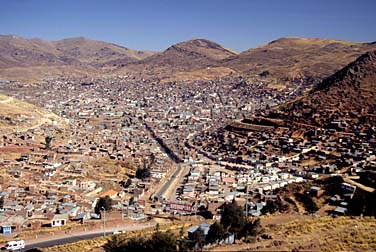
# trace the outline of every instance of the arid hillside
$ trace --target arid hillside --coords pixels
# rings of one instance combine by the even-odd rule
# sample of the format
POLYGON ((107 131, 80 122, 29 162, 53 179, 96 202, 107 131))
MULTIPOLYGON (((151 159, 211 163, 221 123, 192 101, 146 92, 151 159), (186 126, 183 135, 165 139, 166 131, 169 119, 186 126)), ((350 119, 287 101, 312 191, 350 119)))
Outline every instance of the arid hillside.
POLYGON ((250 49, 241 53, 218 62, 218 66, 228 67, 244 75, 259 75, 272 77, 277 79, 282 78, 293 78, 310 76, 324 78, 348 64, 362 54, 368 51, 376 49, 376 44, 372 43, 361 43, 327 39, 305 38, 281 38, 265 45, 255 48, 250 49))
POLYGON ((0 132, 4 133, 16 131, 25 131, 28 129, 37 128, 45 123, 51 124, 55 123, 56 124, 63 123, 63 119, 52 113, 37 107, 33 105, 5 95, 0 94, 0 132))
POLYGON ((65 39, 52 42, 39 39, 26 39, 18 36, 10 35, 0 35, 0 79, 9 80, 18 80, 30 82, 36 81, 47 78, 51 78, 65 76, 83 76, 103 73, 99 68, 110 63, 109 62, 119 60, 127 61, 127 62, 140 60, 153 54, 152 52, 137 51, 109 43, 92 40, 82 37, 65 39))
POLYGON ((352 123, 359 123, 369 120, 374 120, 374 114, 376 107, 376 50, 362 55, 356 60, 321 82, 312 93, 296 101, 291 102, 278 108, 282 113, 278 112, 272 116, 276 116, 282 119, 286 119, 308 123, 321 126, 329 123, 334 120, 338 120, 342 118, 353 118, 352 123))
POLYGON ((214 42, 204 39, 194 39, 192 40, 178 43, 166 49, 165 51, 158 53, 139 61, 121 65, 117 72, 121 73, 128 71, 140 73, 146 76, 157 76, 163 79, 200 79, 200 76, 205 79, 207 77, 213 78, 230 74, 232 70, 222 67, 218 68, 214 67, 211 70, 209 66, 214 64, 218 61, 237 54, 237 53, 222 46, 214 42))

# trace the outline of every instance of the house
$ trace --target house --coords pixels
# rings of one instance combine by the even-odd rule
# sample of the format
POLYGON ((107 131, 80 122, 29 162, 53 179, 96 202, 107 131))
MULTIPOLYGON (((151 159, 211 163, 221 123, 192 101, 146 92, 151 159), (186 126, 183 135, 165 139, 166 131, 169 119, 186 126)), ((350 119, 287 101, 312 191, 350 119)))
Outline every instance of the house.
POLYGON ((188 237, 189 239, 193 239, 193 236, 194 232, 198 230, 199 228, 203 230, 205 237, 206 237, 208 233, 210 228, 210 224, 204 223, 194 226, 190 227, 188 230, 188 237))
POLYGON ((356 190, 356 186, 343 182, 341 185, 341 190, 343 195, 345 196, 349 196, 351 199, 354 194, 356 190))
POLYGON ((157 179, 163 179, 161 178, 165 177, 166 173, 165 171, 157 170, 152 170, 151 173, 151 177, 157 179))
POLYGON ((109 190, 105 192, 104 192, 98 196, 102 198, 103 197, 107 197, 107 196, 111 198, 111 199, 115 199, 118 195, 118 192, 114 190, 109 190))
POLYGON ((51 222, 51 227, 62 226, 66 225, 68 220, 68 215, 66 214, 55 214, 52 219, 51 222))
POLYGON ((339 206, 337 207, 333 210, 333 214, 336 215, 342 215, 340 216, 346 215, 347 211, 347 208, 339 206))
POLYGON ((316 197, 320 197, 324 192, 325 191, 320 188, 321 187, 314 186, 313 185, 310 189, 310 194, 316 197))

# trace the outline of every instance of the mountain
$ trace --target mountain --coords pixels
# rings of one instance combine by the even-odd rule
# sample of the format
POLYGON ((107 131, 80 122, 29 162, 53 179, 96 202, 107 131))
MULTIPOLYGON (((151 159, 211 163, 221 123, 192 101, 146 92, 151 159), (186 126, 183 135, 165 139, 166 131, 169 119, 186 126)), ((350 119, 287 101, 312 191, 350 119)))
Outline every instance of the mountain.
POLYGON ((211 65, 212 65, 218 61, 237 54, 237 53, 222 46, 214 42, 204 39, 194 39, 187 41, 178 43, 171 46, 165 50, 139 61, 130 63, 125 65, 125 70, 137 71, 149 75, 156 75, 169 78, 172 76, 176 76, 184 74, 188 79, 190 75, 204 75, 207 73, 216 75, 216 69, 208 71, 205 69, 211 65))
POLYGON ((92 40, 82 37, 65 39, 52 42, 39 39, 26 39, 18 36, 10 35, 0 35, 0 75, 1 79, 35 80, 52 77, 56 77, 70 75, 83 75, 99 73, 103 65, 108 65, 108 62, 119 60, 130 62, 140 60, 153 54, 153 52, 132 50, 124 47, 105 42, 92 40))
POLYGON ((154 54, 151 52, 137 51, 106 42, 92 40, 82 37, 65 39, 57 41, 51 42, 39 39, 26 39, 21 37, 10 35, 0 35, 0 68, 19 67, 41 65, 81 65, 86 64, 94 66, 118 59, 126 59, 130 61, 139 60, 154 54))
MULTIPOLYGON (((269 87, 284 87, 291 84, 291 80, 298 80, 304 77, 310 78, 310 82, 315 84, 355 59, 362 54, 368 51, 376 50, 376 43, 362 43, 325 39, 303 38, 281 38, 262 46, 244 51, 239 54, 216 43, 205 39, 195 39, 175 44, 161 52, 139 51, 100 41, 91 40, 83 37, 65 39, 52 42, 39 39, 25 39, 21 37, 10 35, 0 35, 0 79, 11 80, 34 81, 52 77, 89 75, 93 76, 100 76, 104 74, 135 74, 142 78, 158 78, 165 81, 201 79, 210 79, 232 75, 240 75, 248 77, 265 80, 269 87)), ((290 87, 295 88, 295 84, 290 87)))
POLYGON ((216 65, 230 68, 239 73, 246 75, 258 75, 262 73, 276 79, 288 78, 313 77, 324 78, 343 67, 365 52, 376 49, 376 44, 372 43, 365 43, 351 42, 336 40, 312 38, 280 38, 265 45, 245 51, 237 55, 219 61, 216 65))
POLYGON ((218 60, 226 58, 237 54, 233 51, 229 50, 214 42, 208 40, 202 39, 195 39, 189 41, 178 43, 170 47, 164 51, 156 54, 141 61, 139 63, 151 66, 156 66, 165 67, 163 66, 171 67, 187 69, 205 67, 213 63, 218 60))
POLYGON ((33 66, 38 65, 60 65, 65 63, 59 58, 57 50, 54 47, 52 43, 39 39, 32 39, 28 40, 21 37, 10 35, 0 35, 0 68, 23 67, 33 66))
POLYGON ((117 45, 105 42, 92 40, 82 37, 77 38, 70 38, 52 42, 54 47, 64 59, 73 59, 83 63, 91 64, 92 65, 105 64, 108 62, 119 60, 134 61, 142 59, 154 54, 150 51, 139 51, 130 49, 117 45))
POLYGON ((305 96, 300 99, 278 107, 278 112, 274 113, 272 117, 276 117, 282 119, 288 119, 292 121, 300 121, 309 124, 321 126, 326 125, 333 120, 337 120, 341 118, 353 119, 352 123, 358 123, 365 120, 372 119, 376 110, 376 51, 371 51, 360 56, 356 60, 322 81, 309 95, 305 96))

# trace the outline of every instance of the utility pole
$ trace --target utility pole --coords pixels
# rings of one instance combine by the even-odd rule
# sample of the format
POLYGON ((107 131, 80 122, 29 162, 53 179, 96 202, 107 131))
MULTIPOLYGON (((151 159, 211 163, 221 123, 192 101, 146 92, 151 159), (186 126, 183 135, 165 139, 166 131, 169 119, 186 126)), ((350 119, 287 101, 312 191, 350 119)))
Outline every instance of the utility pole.
POLYGON ((104 207, 100 208, 103 210, 103 237, 107 236, 106 235, 106 232, 105 229, 106 231, 105 226, 105 208, 104 207))

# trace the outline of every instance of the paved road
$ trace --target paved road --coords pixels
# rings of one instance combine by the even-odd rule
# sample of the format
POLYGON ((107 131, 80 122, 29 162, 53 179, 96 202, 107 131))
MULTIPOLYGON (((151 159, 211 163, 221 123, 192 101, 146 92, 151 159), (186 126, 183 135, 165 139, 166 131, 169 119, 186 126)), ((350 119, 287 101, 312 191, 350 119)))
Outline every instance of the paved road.
POLYGON ((177 169, 176 170, 172 175, 164 184, 160 189, 155 195, 157 197, 160 199, 160 198, 165 197, 167 200, 167 196, 169 196, 165 194, 169 192, 168 191, 170 187, 174 187, 174 184, 172 183, 176 183, 177 178, 179 175, 181 171, 181 169, 183 169, 181 165, 178 165, 177 169))
MULTIPOLYGON (((25 240, 26 246, 24 251, 33 248, 42 248, 65 244, 69 243, 76 242, 83 240, 89 240, 98 237, 103 236, 103 229, 97 229, 89 231, 78 233, 68 233, 63 235, 59 235, 55 237, 48 237, 36 240, 37 241, 29 240, 31 241, 25 240)), ((141 230, 147 228, 153 227, 157 224, 154 222, 148 222, 146 223, 128 224, 124 226, 116 227, 118 228, 106 228, 106 235, 110 235, 114 233, 114 232, 123 231, 127 232, 137 230, 141 230)))
POLYGON ((33 248, 42 248, 65 244, 79 241, 84 240, 92 239, 98 237, 103 236, 103 232, 98 232, 100 233, 96 233, 77 235, 73 235, 66 237, 61 238, 53 239, 46 241, 35 243, 28 245, 26 244, 25 250, 27 250, 33 248))

